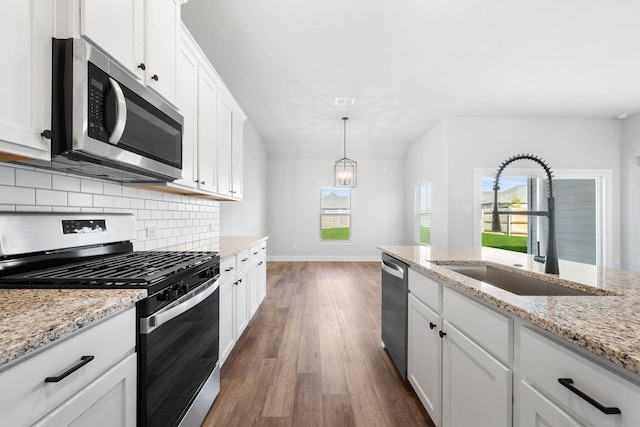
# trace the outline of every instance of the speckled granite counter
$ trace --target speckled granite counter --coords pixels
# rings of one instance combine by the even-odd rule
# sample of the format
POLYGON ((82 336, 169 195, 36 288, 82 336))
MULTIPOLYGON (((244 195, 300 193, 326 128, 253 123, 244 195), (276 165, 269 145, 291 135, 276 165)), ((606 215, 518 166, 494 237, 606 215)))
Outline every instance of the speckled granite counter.
POLYGON ((111 290, 97 289, 91 290, 69 289, 0 289, 0 370, 6 364, 92 323, 108 316, 132 305, 146 296, 146 290, 111 290))
POLYGON ((219 240, 219 250, 221 258, 224 259, 261 242, 269 238, 265 236, 221 236, 219 240))
POLYGON ((543 274, 544 266, 532 260, 534 256, 488 248, 442 248, 418 246, 379 246, 380 250, 407 263, 412 267, 518 317, 534 324, 564 339, 612 362, 636 374, 640 374, 640 273, 604 268, 560 260, 560 276, 543 274), (549 281, 567 286, 588 289, 596 293, 611 293, 617 295, 601 296, 519 296, 438 266, 443 263, 452 264, 496 264, 534 276, 544 275, 549 281))

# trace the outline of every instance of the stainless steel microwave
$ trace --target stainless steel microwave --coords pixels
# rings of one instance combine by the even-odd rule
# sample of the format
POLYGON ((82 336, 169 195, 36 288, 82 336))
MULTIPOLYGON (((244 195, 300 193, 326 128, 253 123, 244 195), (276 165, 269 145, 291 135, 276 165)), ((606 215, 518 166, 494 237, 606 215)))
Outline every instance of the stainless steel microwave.
POLYGON ((148 183, 172 181, 182 176, 182 139, 183 119, 176 109, 140 82, 96 47, 82 39, 53 39, 52 97, 51 162, 38 162, 39 166, 128 183, 148 183))

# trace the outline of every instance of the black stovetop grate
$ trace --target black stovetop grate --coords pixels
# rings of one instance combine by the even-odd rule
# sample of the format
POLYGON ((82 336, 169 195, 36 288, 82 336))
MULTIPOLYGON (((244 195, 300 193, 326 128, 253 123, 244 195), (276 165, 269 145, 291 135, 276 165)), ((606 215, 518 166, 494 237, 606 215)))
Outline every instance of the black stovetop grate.
POLYGON ((184 270, 190 269, 208 261, 217 256, 214 252, 172 252, 150 251, 139 251, 113 255, 63 265, 4 277, 2 281, 20 284, 28 283, 32 284, 45 283, 57 284, 62 283, 82 283, 86 285, 113 284, 123 284, 142 287, 150 286, 184 270))

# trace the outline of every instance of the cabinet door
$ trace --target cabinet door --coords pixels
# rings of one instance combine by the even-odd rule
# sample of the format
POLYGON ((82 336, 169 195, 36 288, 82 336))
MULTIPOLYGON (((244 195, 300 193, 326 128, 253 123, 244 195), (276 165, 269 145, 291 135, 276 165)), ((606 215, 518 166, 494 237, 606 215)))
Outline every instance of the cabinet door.
POLYGON ((266 264, 266 260, 262 259, 258 264, 258 279, 259 301, 260 304, 266 296, 267 290, 267 282, 266 271, 267 273, 266 264))
POLYGON ((232 182, 231 189, 231 195, 235 198, 242 199, 243 195, 243 129, 244 121, 240 115, 234 112, 232 116, 232 142, 231 165, 232 182))
POLYGON ((7 0, 2 3, 2 13, 0 13, 0 25, 6 35, 2 50, 2 66, 0 66, 0 123, 0 161, 22 158, 34 158, 48 160, 50 156, 50 141, 40 136, 41 132, 51 127, 51 55, 54 17, 53 0, 7 0))
POLYGON ((176 91, 176 68, 177 46, 180 18, 180 0, 146 0, 145 8, 146 18, 146 84, 157 92, 170 102, 175 103, 176 91))
POLYGON ((198 133, 197 137, 198 143, 198 155, 197 160, 198 166, 199 188, 206 191, 216 192, 217 188, 216 175, 216 147, 217 125, 217 103, 218 93, 214 81, 205 73, 200 71, 198 83, 198 110, 197 121, 198 133))
POLYGON ((235 344, 234 335, 234 312, 235 304, 234 299, 235 283, 235 279, 232 277, 220 286, 220 293, 219 295, 220 301, 219 336, 219 355, 220 365, 222 365, 231 352, 235 344))
POLYGON ((408 294, 408 309, 408 379, 436 426, 441 424, 442 368, 442 339, 439 335, 442 325, 441 317, 412 295, 408 294))
POLYGON ((81 7, 81 19, 80 26, 81 34, 106 52, 138 78, 142 78, 145 74, 139 65, 144 63, 143 35, 144 25, 144 0, 111 0, 107 2, 103 2, 92 0, 82 0, 81 7))
POLYGON ((519 422, 516 424, 521 427, 546 427, 550 426, 557 427, 580 427, 583 425, 577 421, 548 399, 539 393, 523 380, 520 384, 519 413, 519 422))
POLYGON ((249 268, 248 275, 248 281, 249 303, 249 318, 253 318, 258 308, 260 303, 259 284, 259 275, 260 273, 258 264, 256 263, 249 268))
POLYGON ((444 320, 443 325, 444 338, 443 343, 443 403, 442 416, 443 426, 448 427, 486 426, 499 427, 507 427, 512 425, 512 371, 501 363, 470 339, 444 320))
POLYGON ((104 374, 79 392, 34 425, 37 427, 78 426, 107 427, 136 427, 136 354, 132 354, 109 370, 104 374))
POLYGON ((183 153, 182 178, 175 183, 191 187, 197 188, 198 184, 197 165, 197 126, 198 104, 198 63, 188 40, 182 38, 178 55, 176 72, 177 76, 177 92, 176 103, 184 119, 183 128, 182 153, 183 153))
POLYGON ((237 275, 235 281, 235 324, 235 339, 237 340, 242 334, 248 324, 249 318, 248 289, 247 270, 237 275))
POLYGON ((220 96, 218 106, 218 116, 217 150, 218 184, 218 193, 225 196, 232 196, 232 111, 228 102, 224 97, 220 96))

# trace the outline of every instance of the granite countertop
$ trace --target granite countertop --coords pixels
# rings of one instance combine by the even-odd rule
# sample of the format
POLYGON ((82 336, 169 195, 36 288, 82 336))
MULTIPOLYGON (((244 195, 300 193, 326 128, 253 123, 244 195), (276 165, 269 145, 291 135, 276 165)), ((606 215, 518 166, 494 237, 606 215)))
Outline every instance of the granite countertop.
POLYGON ((489 248, 444 248, 420 246, 379 246, 380 250, 435 278, 544 329, 567 341, 579 346, 636 374, 640 374, 640 273, 631 272, 560 260, 560 276, 545 274, 543 265, 534 261, 531 255, 489 248), (598 295, 580 296, 519 296, 438 266, 443 263, 452 264, 494 264, 532 276, 542 276, 552 282, 571 287, 589 290, 598 295))
POLYGON ((220 257, 223 259, 233 255, 243 250, 268 239, 266 236, 221 236, 219 239, 219 247, 220 257))
POLYGON ((146 296, 146 290, 134 289, 107 290, 103 289, 0 289, 0 370, 6 364, 13 361, 77 330, 119 311, 131 306, 146 296))

